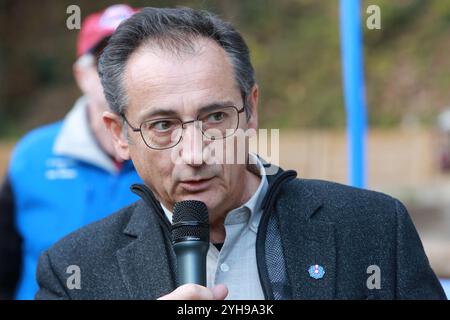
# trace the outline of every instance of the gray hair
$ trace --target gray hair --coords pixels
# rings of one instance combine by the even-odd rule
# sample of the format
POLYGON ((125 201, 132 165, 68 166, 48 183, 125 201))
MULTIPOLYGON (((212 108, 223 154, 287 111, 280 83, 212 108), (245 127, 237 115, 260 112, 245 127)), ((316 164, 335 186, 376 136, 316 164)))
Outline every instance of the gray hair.
POLYGON ((98 68, 105 96, 112 110, 119 114, 123 114, 127 105, 127 96, 123 82, 124 69, 128 59, 141 45, 151 41, 162 48, 177 51, 183 48, 192 48, 195 38, 204 37, 213 40, 224 49, 232 64, 235 78, 241 93, 248 120, 250 116, 250 108, 247 100, 255 83, 254 70, 250 60, 249 49, 241 35, 234 29, 232 25, 224 21, 207 11, 198 11, 188 8, 155 8, 147 7, 123 22, 112 36, 100 59, 98 68))

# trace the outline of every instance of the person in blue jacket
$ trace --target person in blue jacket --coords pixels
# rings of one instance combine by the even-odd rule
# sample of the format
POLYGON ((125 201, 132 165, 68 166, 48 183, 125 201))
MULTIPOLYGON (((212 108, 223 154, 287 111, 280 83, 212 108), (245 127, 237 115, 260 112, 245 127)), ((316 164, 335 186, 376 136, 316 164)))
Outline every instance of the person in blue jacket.
POLYGON ((137 196, 130 191, 130 185, 141 182, 131 161, 121 161, 116 155, 110 138, 102 122, 102 114, 108 107, 97 71, 98 59, 109 38, 120 23, 137 11, 126 5, 114 5, 101 12, 90 15, 84 20, 77 41, 77 58, 73 70, 76 81, 83 94, 63 120, 31 131, 18 142, 12 154, 6 176, 0 188, 0 299, 33 299, 38 287, 35 278, 38 256, 63 236, 91 222, 101 219, 120 208, 137 200, 137 196))

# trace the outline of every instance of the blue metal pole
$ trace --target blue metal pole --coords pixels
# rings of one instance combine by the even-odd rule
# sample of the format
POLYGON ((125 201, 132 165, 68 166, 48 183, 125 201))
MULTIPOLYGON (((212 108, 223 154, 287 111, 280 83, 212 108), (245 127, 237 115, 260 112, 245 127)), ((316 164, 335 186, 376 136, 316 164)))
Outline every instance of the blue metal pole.
POLYGON ((357 187, 364 187, 366 182, 365 151, 366 153, 365 144, 367 121, 365 99, 363 48, 362 29, 360 15, 360 0, 340 0, 340 24, 341 48, 343 75, 344 96, 347 116, 347 132, 348 152, 349 166, 348 164, 349 180, 350 184, 357 187))

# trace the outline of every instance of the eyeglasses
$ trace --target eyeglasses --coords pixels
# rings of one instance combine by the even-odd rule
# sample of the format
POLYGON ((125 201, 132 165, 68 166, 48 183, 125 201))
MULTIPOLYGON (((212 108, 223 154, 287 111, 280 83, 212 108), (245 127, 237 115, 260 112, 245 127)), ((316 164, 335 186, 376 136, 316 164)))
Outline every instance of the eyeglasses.
POLYGON ((201 130, 202 134, 207 138, 211 140, 223 139, 234 134, 239 126, 239 114, 245 110, 245 106, 239 110, 234 106, 228 106, 215 109, 206 113, 199 114, 196 119, 184 122, 177 118, 162 118, 144 121, 140 125, 138 129, 130 124, 124 113, 120 114, 134 132, 140 132, 142 139, 147 146, 152 149, 161 150, 171 148, 178 144, 182 139, 183 130, 187 124, 192 123, 201 130))

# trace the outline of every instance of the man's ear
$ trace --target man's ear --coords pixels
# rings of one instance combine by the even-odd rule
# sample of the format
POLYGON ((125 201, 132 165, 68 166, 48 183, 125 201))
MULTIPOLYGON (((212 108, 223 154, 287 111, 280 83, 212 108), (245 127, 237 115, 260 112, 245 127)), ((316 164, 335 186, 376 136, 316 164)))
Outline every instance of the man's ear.
POLYGON ((123 127, 122 129, 123 123, 121 117, 115 113, 109 111, 105 111, 102 116, 104 124, 109 132, 110 132, 117 155, 123 160, 130 160, 130 155, 128 141, 127 137, 125 137, 123 127))
POLYGON ((247 122, 248 128, 253 128, 251 129, 257 130, 258 128, 258 115, 257 111, 259 98, 259 88, 257 84, 255 84, 252 89, 247 102, 250 108, 251 112, 251 116, 247 122))
POLYGON ((86 92, 87 87, 88 85, 85 74, 86 72, 85 68, 78 63, 77 62, 73 64, 73 74, 76 82, 78 86, 83 93, 86 92))
POLYGON ((80 89, 84 93, 92 91, 92 84, 93 80, 92 76, 97 75, 97 71, 95 65, 95 58, 90 54, 85 54, 77 59, 73 66, 73 74, 77 84, 80 89))

